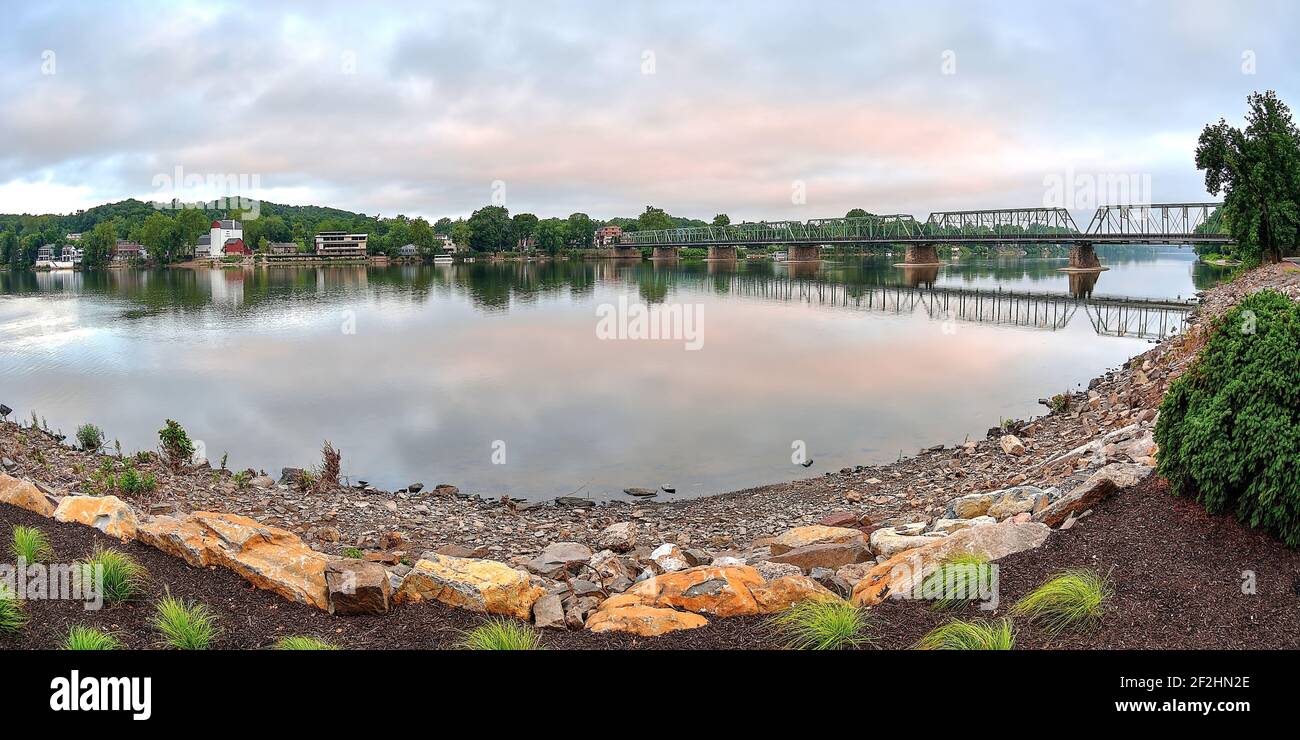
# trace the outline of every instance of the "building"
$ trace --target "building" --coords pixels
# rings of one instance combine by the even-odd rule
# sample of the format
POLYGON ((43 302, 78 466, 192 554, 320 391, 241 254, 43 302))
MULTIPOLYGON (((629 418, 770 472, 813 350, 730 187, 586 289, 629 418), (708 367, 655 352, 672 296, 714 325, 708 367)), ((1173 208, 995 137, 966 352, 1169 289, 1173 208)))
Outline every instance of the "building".
POLYGON ((435 234, 435 237, 443 251, 446 252, 453 253, 457 251, 456 246, 450 235, 446 234, 435 234))
POLYGON ((242 249, 242 224, 235 220, 220 220, 212 222, 209 234, 200 237, 196 246, 194 255, 196 259, 218 259, 226 255, 225 246, 239 240, 242 249))
POLYGON ((419 255, 419 247, 414 244, 407 244, 399 247, 399 256, 406 257, 413 257, 419 255))
POLYGON ((315 237, 315 252, 318 257, 366 257, 368 234, 350 234, 339 231, 319 232, 315 237))
POLYGON ((295 255, 300 252, 299 245, 295 242, 272 242, 267 245, 267 252, 272 255, 295 255))
POLYGON ((38 262, 47 261, 52 261, 54 257, 53 252, 53 245, 43 245, 38 248, 37 259, 38 262))
POLYGON ((252 250, 246 247, 242 238, 229 240, 223 245, 222 252, 223 257, 238 255, 248 256, 252 254, 252 250))
POLYGON ((610 244, 617 243, 620 239, 623 233, 621 227, 613 225, 608 225, 596 230, 594 235, 594 239, 596 246, 604 246, 610 244))
POLYGON ((148 258, 147 252, 143 246, 136 242, 125 240, 117 240, 114 247, 113 254, 113 260, 116 262, 126 262, 139 259, 143 260, 148 258))
POLYGON ((71 233, 66 236, 68 241, 77 242, 82 239, 82 233, 71 233))
POLYGON ((60 260, 66 262, 80 262, 82 258, 83 254, 82 250, 72 245, 64 245, 62 251, 60 260))

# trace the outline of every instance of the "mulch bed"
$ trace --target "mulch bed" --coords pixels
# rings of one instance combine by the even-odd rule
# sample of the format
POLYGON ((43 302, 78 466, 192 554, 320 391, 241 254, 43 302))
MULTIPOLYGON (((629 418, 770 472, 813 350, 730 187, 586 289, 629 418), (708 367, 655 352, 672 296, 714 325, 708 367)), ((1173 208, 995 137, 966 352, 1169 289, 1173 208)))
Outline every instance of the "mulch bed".
MULTIPOLYGON (((1230 517, 1209 515, 1196 503, 1169 495, 1164 481, 1154 479, 1119 494, 1067 531, 1054 532, 1044 547, 999 560, 1000 607, 987 613, 972 605, 958 615, 964 618, 1003 616, 1016 600, 1064 568, 1088 567, 1110 576, 1117 592, 1096 629, 1051 637, 1017 621, 1017 648, 1111 649, 1267 649, 1300 647, 1300 555, 1264 533, 1247 529, 1230 517), (1254 571, 1256 594, 1242 594, 1243 571, 1254 571)), ((57 648, 71 625, 80 624, 110 630, 130 649, 161 647, 150 623, 154 601, 165 592, 202 602, 217 612, 223 629, 215 649, 264 649, 286 635, 312 635, 349 649, 444 649, 457 647, 464 631, 481 624, 483 615, 430 603, 400 607, 387 616, 337 617, 256 589, 227 569, 199 569, 138 543, 122 544, 86 526, 59 523, 0 503, 0 540, 7 550, 12 525, 39 526, 48 536, 60 563, 86 556, 97 543, 121 548, 142 562, 150 576, 145 593, 133 603, 87 612, 79 602, 30 601, 25 604, 32 619, 19 636, 0 636, 0 649, 57 648)), ((772 649, 781 643, 762 617, 713 620, 708 627, 653 638, 545 630, 542 641, 550 649, 772 649)), ((876 648, 905 649, 948 617, 919 602, 891 601, 872 610, 876 648)))

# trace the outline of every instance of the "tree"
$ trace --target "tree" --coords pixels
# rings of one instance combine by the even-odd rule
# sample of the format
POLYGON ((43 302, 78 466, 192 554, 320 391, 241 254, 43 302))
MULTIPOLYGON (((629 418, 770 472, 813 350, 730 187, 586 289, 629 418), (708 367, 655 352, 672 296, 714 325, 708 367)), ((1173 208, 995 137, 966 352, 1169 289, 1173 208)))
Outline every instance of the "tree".
POLYGON ((140 228, 140 241, 147 249, 150 255, 160 262, 165 264, 174 261, 180 251, 183 241, 178 225, 174 219, 160 212, 156 212, 147 218, 140 228))
POLYGON ((467 249, 470 247, 473 235, 473 229, 468 222, 462 219, 458 219, 452 226, 449 232, 453 242, 457 247, 467 249))
POLYGON ((192 249, 197 243, 200 236, 210 232, 212 218, 211 220, 203 210, 189 208, 183 208, 177 214, 175 218, 177 234, 183 247, 192 249))
POLYGON ((847 212, 845 218, 864 218, 868 216, 868 212, 861 208, 854 208, 847 212))
POLYGON ((557 218, 549 218, 539 222, 536 232, 538 248, 551 255, 557 254, 563 246, 567 236, 567 222, 557 218))
POLYGON ((1247 127, 1243 130, 1232 127, 1224 119, 1205 127, 1199 138, 1195 156, 1197 168, 1205 171, 1206 189, 1213 194, 1224 193, 1223 216, 1237 245, 1235 252, 1248 265, 1264 260, 1279 262, 1284 247, 1293 249, 1300 244, 1300 137, 1287 106, 1279 100, 1273 91, 1251 94, 1248 99, 1247 127))
POLYGON ((567 230, 566 241, 580 248, 591 247, 594 241, 594 235, 595 225, 591 218, 585 213, 572 213, 567 220, 567 230))
POLYGON ((645 210, 638 219, 637 230, 661 230, 674 228, 675 222, 672 217, 667 214, 661 209, 650 206, 646 206, 645 210))
POLYGON ((82 241, 83 245, 82 266, 90 268, 101 267, 107 264, 111 258, 117 237, 117 227, 112 219, 98 223, 89 234, 83 235, 82 241))
POLYGON ((469 241, 470 248, 477 252, 485 252, 508 251, 511 247, 511 223, 507 209, 503 206, 486 206, 473 212, 467 222, 471 230, 469 241))
POLYGON ((726 214, 716 214, 712 221, 712 226, 728 226, 731 222, 729 216, 726 214))
POLYGON ((511 239, 514 244, 519 244, 536 235, 536 229, 540 220, 536 215, 529 213, 521 213, 515 215, 512 219, 511 239))
POLYGON ((435 234, 451 235, 453 226, 453 221, 448 217, 441 217, 435 222, 433 228, 435 234))

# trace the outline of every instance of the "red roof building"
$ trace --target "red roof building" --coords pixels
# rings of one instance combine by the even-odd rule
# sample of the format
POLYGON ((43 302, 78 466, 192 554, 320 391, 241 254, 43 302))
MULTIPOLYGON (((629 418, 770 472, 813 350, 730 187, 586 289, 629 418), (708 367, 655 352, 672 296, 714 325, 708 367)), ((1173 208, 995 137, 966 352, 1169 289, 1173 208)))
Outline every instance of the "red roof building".
POLYGON ((252 254, 251 250, 246 247, 242 239, 231 239, 226 241, 223 247, 223 253, 226 255, 235 255, 233 254, 247 255, 252 254))

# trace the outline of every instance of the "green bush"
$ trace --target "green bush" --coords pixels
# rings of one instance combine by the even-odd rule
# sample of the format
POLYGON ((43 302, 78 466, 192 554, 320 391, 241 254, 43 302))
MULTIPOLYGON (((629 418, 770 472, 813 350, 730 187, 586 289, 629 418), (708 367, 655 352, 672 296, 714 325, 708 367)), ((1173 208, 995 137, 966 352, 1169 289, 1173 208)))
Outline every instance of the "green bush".
POLYGON ((62 645, 62 649, 73 651, 98 651, 115 650, 121 648, 121 642, 110 634, 94 628, 79 626, 72 626, 62 645))
POLYGON ((1092 626, 1101 619, 1105 603, 1113 597, 1113 587, 1108 579, 1090 570, 1076 569, 1060 573, 1016 603, 1010 612, 1014 616, 1027 618, 1030 622, 1041 626, 1046 633, 1055 634, 1069 628, 1092 626))
POLYGON ((29 618, 25 611, 24 606, 8 588, 4 583, 0 583, 0 634, 10 634, 18 632, 27 622, 29 618))
POLYGON ((1288 546, 1300 547, 1300 399, 1300 306, 1275 290, 1264 290, 1249 296, 1217 321, 1195 365, 1171 385, 1162 403, 1154 437, 1159 446, 1158 469, 1176 495, 1193 496, 1211 512, 1233 512, 1245 524, 1275 532, 1288 546))
POLYGON ((464 634, 461 643, 461 647, 472 650, 541 650, 540 635, 531 625, 504 618, 490 618, 478 627, 464 634))
POLYGON ((82 449, 86 451, 98 451, 103 445, 103 432, 101 428, 93 424, 88 423, 80 426, 76 433, 76 437, 82 449))
POLYGON ((125 470, 117 479, 117 488, 125 494, 147 493, 153 491, 157 484, 155 476, 149 472, 141 473, 132 465, 128 463, 125 470))
POLYGON ((810 599, 796 603, 774 617, 771 622, 787 637, 786 646, 791 649, 806 650, 836 650, 847 647, 854 647, 871 642, 871 638, 864 633, 868 626, 868 618, 866 612, 841 599, 823 601, 810 599))
POLYGON ((165 460, 176 471, 191 462, 195 451, 193 444, 183 427, 176 421, 167 418, 164 428, 159 430, 160 448, 165 460))

